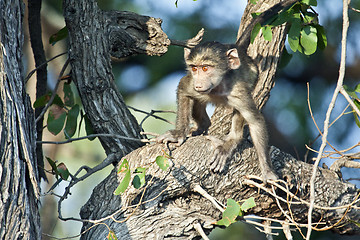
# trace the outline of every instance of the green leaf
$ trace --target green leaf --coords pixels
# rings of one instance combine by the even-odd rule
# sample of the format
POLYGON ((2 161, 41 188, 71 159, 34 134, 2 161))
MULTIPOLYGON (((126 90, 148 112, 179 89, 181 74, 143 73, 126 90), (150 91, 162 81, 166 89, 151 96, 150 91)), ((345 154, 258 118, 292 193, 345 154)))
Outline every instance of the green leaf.
POLYGON ((125 191, 128 187, 130 182, 131 176, 130 170, 128 170, 125 174, 124 178, 122 180, 117 188, 114 192, 114 195, 119 195, 124 192, 125 192, 125 191))
POLYGON ((250 0, 250 3, 255 5, 256 4, 258 0, 250 0))
POLYGON ((291 21, 292 16, 294 12, 292 8, 286 11, 283 11, 275 16, 270 22, 269 24, 273 26, 278 26, 291 21))
POLYGON ((77 120, 80 110, 80 109, 79 105, 76 104, 68 111, 66 123, 64 131, 67 133, 64 135, 69 136, 66 138, 70 138, 75 134, 77 127, 77 120))
POLYGON ((65 121, 66 117, 66 113, 64 109, 56 105, 53 105, 50 109, 47 120, 47 127, 49 131, 50 132, 54 135, 57 135, 63 128, 65 121))
MULTIPOLYGON (((84 117, 85 127, 86 134, 89 135, 93 134, 94 132, 91 122, 87 116, 87 114, 86 114, 82 117, 84 117)), ((95 137, 91 137, 93 138, 87 138, 91 141, 95 139, 95 137)))
POLYGON ((223 225, 227 227, 231 224, 234 223, 240 212, 240 206, 236 201, 232 199, 228 199, 227 202, 227 206, 225 210, 222 215, 222 219, 217 222, 216 224, 219 225, 223 225))
MULTIPOLYGON (((48 103, 52 95, 52 93, 50 92, 42 96, 37 99, 36 100, 33 105, 34 108, 43 107, 48 103)), ((53 104, 55 104, 61 107, 64 107, 64 104, 59 96, 56 94, 52 103, 53 104)))
POLYGON ((139 167, 135 169, 135 173, 145 173, 145 172, 147 169, 148 168, 139 167))
POLYGON ((66 106, 68 106, 72 107, 74 104, 74 95, 70 84, 65 83, 63 87, 64 97, 64 102, 66 106))
POLYGON ((296 52, 298 48, 299 44, 300 34, 301 29, 301 25, 300 14, 294 14, 294 18, 292 19, 292 23, 288 33, 288 40, 290 47, 293 52, 296 52))
POLYGON ((272 32, 271 27, 267 26, 263 26, 265 27, 262 27, 262 31, 264 39, 268 41, 271 41, 272 39, 272 32))
POLYGON ((57 42, 61 40, 66 38, 68 35, 68 30, 66 26, 65 26, 56 33, 51 36, 50 35, 49 42, 49 43, 53 45, 57 42))
POLYGON ((350 95, 348 96, 350 96, 355 99, 359 98, 358 97, 355 91, 357 90, 351 88, 346 85, 343 85, 344 90, 350 95))
POLYGON ((64 104, 60 97, 56 94, 54 98, 53 103, 54 104, 62 108, 64 107, 64 104))
POLYGON ((57 170, 60 176, 63 180, 67 180, 70 174, 65 164, 64 163, 60 163, 57 167, 57 170))
POLYGON ((131 175, 128 161, 126 160, 128 159, 124 159, 119 168, 118 173, 118 174, 123 173, 121 174, 125 174, 122 180, 117 188, 114 192, 114 195, 118 195, 122 193, 126 190, 129 185, 131 177, 131 175))
POLYGON ((135 188, 138 189, 143 186, 145 185, 145 172, 141 173, 136 175, 135 176, 132 183, 135 188))
MULTIPOLYGON (((360 121, 358 116, 356 112, 354 110, 353 112, 353 116, 354 114, 355 121, 358 127, 360 128, 360 121)), ((354 103, 359 110, 360 110, 360 104, 359 100, 355 99, 354 102, 354 103)))
POLYGON ((34 108, 43 107, 47 104, 51 97, 51 92, 49 92, 42 96, 37 99, 36 100, 33 105, 34 108))
POLYGON ((259 23, 257 23, 254 27, 251 33, 251 35, 250 42, 253 43, 261 28, 261 24, 259 23))
POLYGON ((161 169, 164 171, 166 171, 169 166, 169 161, 166 157, 162 156, 157 156, 155 162, 156 160, 156 163, 159 167, 161 169))
POLYGON ((303 14, 303 20, 305 24, 317 24, 318 22, 317 15, 311 12, 307 12, 303 14))
POLYGON ((279 65, 279 68, 283 68, 289 63, 292 58, 293 55, 291 53, 290 55, 286 48, 285 46, 284 49, 282 53, 279 65))
POLYGON ((55 161, 54 161, 50 158, 49 157, 45 157, 47 160, 52 170, 56 175, 57 173, 57 169, 55 161))
POLYGON ((326 48, 327 44, 327 39, 326 35, 325 30, 322 26, 318 25, 316 25, 318 41, 317 46, 320 48, 318 49, 324 50, 326 48))
POLYGON ((255 207, 256 205, 256 204, 253 197, 248 198, 250 199, 245 200, 245 201, 241 206, 241 210, 245 212, 249 209, 255 207))
POLYGON ((360 93, 360 84, 359 84, 355 87, 355 91, 359 93, 360 93))
POLYGON ((127 160, 128 159, 124 159, 119 168, 119 169, 117 173, 119 173, 117 174, 127 172, 129 169, 129 164, 127 160))
POLYGON ((310 55, 314 53, 316 51, 317 47, 317 40, 318 40, 317 36, 317 32, 316 28, 310 25, 306 26, 301 30, 301 32, 300 43, 304 50, 304 54, 306 55, 310 55))
POLYGON ((302 3, 312 6, 317 6, 317 0, 302 0, 302 3))
POLYGON ((112 230, 110 230, 108 235, 107 238, 109 240, 118 240, 118 239, 115 234, 112 230))
POLYGON ((140 167, 139 167, 135 169, 135 173, 139 173, 134 177, 133 182, 133 186, 138 189, 144 185, 145 183, 145 178, 146 168, 140 167))

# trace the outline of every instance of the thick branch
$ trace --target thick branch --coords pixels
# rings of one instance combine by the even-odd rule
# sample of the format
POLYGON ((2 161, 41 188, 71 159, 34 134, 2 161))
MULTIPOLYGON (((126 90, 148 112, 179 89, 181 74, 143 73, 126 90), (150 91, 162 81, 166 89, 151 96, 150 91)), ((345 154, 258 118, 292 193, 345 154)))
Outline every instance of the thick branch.
MULTIPOLYGON (((69 54, 72 71, 72 76, 79 92, 85 110, 95 132, 105 134, 111 134, 116 133, 120 135, 140 139, 140 129, 135 119, 126 106, 121 95, 115 86, 114 79, 111 69, 109 49, 113 49, 108 38, 103 36, 113 36, 111 24, 107 28, 109 19, 108 15, 100 10, 94 1, 74 1, 66 0, 64 3, 64 14, 69 33, 69 41, 70 45, 69 54)), ((107 137, 100 137, 100 140, 107 154, 114 153, 121 153, 124 155, 144 144, 134 141, 130 142, 120 139, 115 139, 107 137)), ((124 49, 129 48, 125 44, 124 49)))
MULTIPOLYGON (((274 197, 252 185, 248 185, 247 175, 259 175, 260 171, 257 165, 256 153, 249 142, 243 142, 229 161, 225 173, 215 174, 209 170, 207 159, 211 159, 213 150, 206 137, 194 137, 189 139, 183 145, 172 152, 172 157, 170 171, 164 172, 151 162, 167 148, 163 145, 149 145, 134 151, 126 157, 133 169, 140 166, 150 166, 147 177, 148 185, 142 202, 146 202, 133 213, 134 208, 129 207, 138 203, 144 189, 137 190, 132 187, 123 195, 117 197, 111 194, 104 194, 104 192, 112 193, 118 185, 115 173, 97 187, 92 198, 82 209, 81 216, 86 219, 98 219, 112 213, 110 209, 114 208, 113 203, 108 201, 122 201, 123 212, 115 217, 120 221, 125 220, 129 215, 133 214, 126 222, 121 224, 110 220, 106 222, 115 233, 123 239, 160 239, 167 238, 188 239, 197 236, 197 232, 192 228, 193 224, 199 221, 207 233, 215 226, 211 225, 221 217, 221 213, 210 201, 196 193, 193 186, 200 185, 212 196, 225 205, 227 198, 232 198, 238 201, 254 196, 257 206, 248 213, 264 217, 282 220, 286 218, 282 213, 277 204, 274 197)), ((319 168, 316 180, 316 206, 313 213, 313 222, 322 221, 321 227, 328 227, 340 220, 348 209, 346 217, 333 229, 341 233, 360 233, 359 228, 345 219, 359 219, 360 211, 343 205, 352 204, 360 192, 354 185, 344 182, 332 171, 319 168), (345 206, 339 209, 333 209, 327 210, 327 207, 338 207, 345 206)), ((272 148, 271 154, 274 167, 281 178, 287 179, 289 191, 295 196, 290 195, 279 188, 276 194, 283 199, 289 199, 290 204, 280 200, 281 207, 292 214, 294 222, 303 224, 307 223, 308 194, 312 165, 296 160, 291 156, 282 152, 278 149, 272 148)), ((102 226, 97 226, 83 235, 83 239, 98 239, 105 236, 106 231, 102 226)), ((83 230, 91 226, 89 223, 83 230)), ((360 206, 358 201, 355 206, 360 206)))
MULTIPOLYGON (((160 170, 154 163, 156 156, 162 155, 162 150, 167 150, 166 146, 157 144, 139 148, 126 156, 132 168, 143 166, 148 167, 146 188, 138 190, 131 188, 120 197, 112 194, 118 184, 115 171, 95 188, 91 198, 81 211, 81 218, 97 220, 107 216, 105 222, 121 239, 162 239, 166 238, 189 239, 199 236, 192 226, 201 224, 207 234, 213 228, 211 224, 221 217, 220 211, 208 200, 197 193, 193 188, 199 185, 211 195, 223 203, 229 198, 240 200, 254 196, 258 205, 249 213, 289 221, 283 210, 291 211, 292 220, 302 224, 307 222, 308 193, 311 165, 297 161, 290 156, 276 149, 272 150, 272 162, 279 176, 287 180, 289 192, 285 193, 279 186, 277 194, 268 192, 260 185, 256 188, 244 177, 248 175, 259 175, 260 170, 257 165, 256 153, 249 142, 245 141, 230 158, 225 171, 220 174, 215 174, 209 170, 207 159, 211 159, 213 150, 207 139, 203 137, 189 138, 181 147, 172 151, 171 170, 167 173, 160 170)), ((122 22, 121 14, 117 13, 112 16, 99 10, 93 0, 89 2, 64 0, 65 14, 70 36, 70 57, 72 61, 73 75, 85 107, 96 131, 100 133, 111 134, 116 133, 124 136, 139 137, 139 129, 123 102, 114 85, 109 62, 109 50, 114 55, 119 52, 119 57, 142 52, 157 54, 162 54, 164 47, 168 43, 163 34, 159 34, 159 44, 148 44, 148 40, 154 36, 151 29, 146 28, 135 20, 122 22), (126 36, 121 36, 120 31, 129 32, 126 36), (110 42, 102 36, 110 36, 110 42), (148 51, 150 45, 156 49, 148 51), (143 50, 132 50, 133 46, 143 50), (139 31, 141 38, 137 39, 139 31)), ((353 206, 359 192, 353 185, 342 182, 335 173, 328 170, 319 169, 316 181, 316 198, 313 221, 323 221, 325 226, 332 226, 337 223, 333 228, 342 233, 359 233, 358 227, 342 218, 359 219, 359 213, 353 206), (327 207, 343 206, 335 210, 327 207)), ((259 107, 263 106, 269 95, 278 61, 284 45, 285 34, 283 25, 273 32, 273 42, 265 42, 259 37, 248 53, 258 62, 261 74, 258 85, 254 92, 254 97, 259 107)), ((139 146, 118 139, 102 138, 102 143, 108 154, 121 150, 124 154, 139 146)), ((92 225, 86 222, 82 230, 89 230, 82 235, 82 239, 104 239, 110 230, 105 225, 99 225, 89 229, 92 225)), ((212 133, 224 134, 229 122, 222 112, 213 119, 214 127, 212 133)), ((243 18, 250 19, 249 15, 254 9, 248 7, 243 18)))

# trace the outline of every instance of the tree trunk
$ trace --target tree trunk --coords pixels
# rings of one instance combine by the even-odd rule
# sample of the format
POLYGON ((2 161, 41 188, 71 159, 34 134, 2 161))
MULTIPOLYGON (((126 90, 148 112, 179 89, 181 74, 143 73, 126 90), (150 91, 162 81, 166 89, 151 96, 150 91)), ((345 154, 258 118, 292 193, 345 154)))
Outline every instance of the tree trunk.
MULTIPOLYGON (((130 186, 120 197, 113 194, 119 183, 115 170, 95 188, 91 197, 81 210, 81 217, 85 220, 97 220, 108 217, 99 222, 107 224, 94 226, 89 222, 84 221, 82 239, 104 239, 108 234, 110 229, 121 239, 187 239, 196 238, 200 235, 194 228, 194 224, 201 224, 207 234, 214 228, 213 223, 221 217, 221 212, 213 206, 211 202, 194 191, 199 184, 211 195, 224 204, 229 197, 239 201, 254 196, 257 206, 249 210, 250 214, 282 220, 286 219, 285 213, 291 211, 292 220, 301 223, 306 223, 308 191, 312 165, 301 162, 275 148, 271 149, 271 157, 275 170, 281 178, 288 182, 289 191, 293 194, 291 203, 286 203, 287 193, 279 187, 275 193, 286 200, 277 203, 270 191, 245 177, 260 174, 256 153, 249 141, 245 140, 238 147, 236 152, 230 157, 225 170, 221 174, 210 172, 208 161, 212 157, 213 149, 205 137, 200 136, 188 139, 182 146, 172 150, 161 144, 146 145, 140 148, 138 142, 129 142, 102 137, 101 141, 107 153, 119 152, 124 154, 133 151, 125 157, 129 162, 132 170, 138 167, 148 167, 146 177, 147 185, 138 190, 130 186), (159 169, 154 162, 156 157, 163 154, 163 149, 172 156, 170 169, 166 172, 159 169), (134 207, 140 202, 140 207, 134 207)), ((86 111, 97 133, 112 133, 139 138, 139 128, 128 111, 114 85, 109 60, 109 52, 117 57, 127 56, 136 53, 163 54, 169 42, 160 28, 160 21, 151 18, 125 12, 104 12, 99 9, 94 1, 76 1, 64 0, 64 13, 69 32, 72 75, 80 93, 86 111)), ((359 213, 353 207, 327 210, 320 207, 329 207, 340 206, 352 203, 359 193, 355 186, 344 182, 333 172, 319 168, 316 184, 316 205, 312 222, 320 221, 328 226, 339 221, 333 229, 341 233, 359 233, 358 228, 353 224, 342 219, 345 213, 349 219, 359 219, 359 213)), ((259 64, 259 68, 262 73, 254 96, 259 107, 263 106, 269 95, 278 61, 284 45, 285 35, 283 26, 273 32, 273 42, 253 44, 249 53, 259 64)), ((213 120, 214 125, 212 133, 223 134, 230 120, 213 120)), ((246 10, 241 29, 248 24, 249 13, 255 9, 249 4, 246 10)), ((258 1, 257 7, 262 6, 264 2, 274 4, 270 1, 258 1)), ((218 114, 219 119, 224 115, 218 114)))
POLYGON ((0 184, 1 188, 0 195, 0 221, 1 225, 0 236, 1 239, 41 239, 40 218, 38 209, 39 205, 39 201, 38 170, 36 162, 35 143, 36 136, 34 114, 31 106, 30 99, 25 92, 24 83, 22 55, 23 39, 23 2, 14 0, 2 0, 0 3, 0 59, 0 117, 1 121, 0 128, 1 157, 0 162, 0 184))

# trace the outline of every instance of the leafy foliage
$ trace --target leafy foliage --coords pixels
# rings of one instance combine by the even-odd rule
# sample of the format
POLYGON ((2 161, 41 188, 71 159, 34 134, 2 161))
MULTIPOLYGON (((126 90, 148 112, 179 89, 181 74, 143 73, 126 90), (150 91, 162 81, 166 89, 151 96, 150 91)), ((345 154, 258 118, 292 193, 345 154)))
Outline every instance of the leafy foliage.
POLYGON ((66 26, 65 26, 56 33, 50 36, 49 40, 49 44, 53 45, 57 42, 64 39, 68 36, 68 30, 66 26))
POLYGON ((234 200, 232 199, 228 199, 227 202, 227 206, 224 212, 223 211, 222 219, 215 224, 225 226, 227 227, 233 223, 237 221, 236 220, 240 215, 240 217, 244 215, 244 212, 248 211, 251 208, 255 207, 256 205, 253 197, 250 198, 244 201, 244 202, 240 207, 240 204, 234 200))
MULTIPOLYGON (((323 27, 318 22, 317 13, 313 10, 312 6, 317 6, 317 0, 305 0, 296 3, 288 9, 282 11, 262 25, 258 24, 255 25, 251 35, 251 43, 253 43, 255 38, 261 30, 265 40, 270 41, 272 40, 272 35, 271 28, 287 23, 288 27, 288 42, 291 49, 294 53, 298 51, 306 55, 310 55, 316 52, 317 48, 324 49, 327 45, 327 38, 323 27)), ((251 15, 256 18, 261 13, 255 13, 251 15)))
POLYGON ((109 240, 118 240, 118 239, 115 234, 114 231, 110 230, 108 236, 106 238, 109 240))
MULTIPOLYGON (((79 104, 75 104, 75 97, 70 84, 65 83, 63 87, 63 100, 56 94, 53 100, 50 105, 49 112, 47 119, 47 128, 53 135, 57 135, 64 129, 64 134, 67 139, 73 137, 77 130, 80 129, 83 119, 85 123, 85 129, 88 135, 93 133, 92 125, 86 115, 81 112, 79 104), (80 114, 80 121, 79 128, 77 122, 80 114)), ((47 105, 51 99, 53 93, 49 92, 36 100, 33 104, 34 108, 43 107, 47 105)), ((88 139, 93 140, 94 138, 88 139)))
POLYGON ((143 186, 145 185, 145 178, 146 172, 146 168, 145 168, 140 167, 135 170, 136 175, 134 177, 133 182, 133 186, 138 189, 143 186))
POLYGON ((160 168, 161 169, 164 171, 166 171, 169 166, 169 161, 167 157, 163 156, 159 156, 157 157, 156 158, 156 163, 160 168))
POLYGON ((119 195, 125 191, 129 185, 131 176, 129 165, 129 164, 127 160, 128 159, 124 159, 119 168, 118 173, 124 175, 122 179, 122 180, 117 188, 114 192, 115 195, 119 195))
POLYGON ((58 180, 58 176, 59 177, 64 180, 67 180, 70 175, 70 173, 69 171, 64 163, 60 163, 57 165, 56 166, 56 162, 51 159, 52 158, 47 157, 46 158, 48 162, 51 167, 53 175, 54 173, 55 175, 58 180))
MULTIPOLYGON (((356 94, 359 93, 360 93, 360 84, 359 84, 353 89, 345 85, 343 86, 345 90, 353 100, 354 103, 356 107, 360 110, 360 97, 356 94)), ((354 110, 353 112, 354 118, 357 125, 360 129, 360 121, 358 116, 354 110)))
MULTIPOLYGON (((117 188, 114 192, 115 195, 119 195, 123 193, 129 186, 131 178, 131 171, 127 159, 124 159, 120 166, 118 171, 118 175, 122 175, 122 179, 118 187, 117 188)), ((134 172, 135 174, 132 181, 132 185, 137 189, 138 189, 145 185, 146 181, 146 174, 147 168, 143 167, 137 167, 134 172)), ((163 151, 164 156, 157 156, 154 162, 158 165, 161 170, 166 171, 169 167, 169 160, 170 156, 169 156, 164 152, 163 151)))

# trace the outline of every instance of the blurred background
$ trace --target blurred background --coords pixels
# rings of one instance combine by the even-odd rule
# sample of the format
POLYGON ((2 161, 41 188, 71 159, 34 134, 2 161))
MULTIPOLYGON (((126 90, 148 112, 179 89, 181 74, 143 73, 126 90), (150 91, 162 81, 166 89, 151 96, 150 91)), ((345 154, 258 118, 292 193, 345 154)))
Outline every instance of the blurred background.
MULTIPOLYGON (((342 1, 338 0, 318 1, 318 7, 314 8, 319 15, 320 24, 325 27, 328 41, 327 48, 307 57, 295 52, 288 66, 278 70, 276 84, 263 111, 267 120, 270 133, 270 143, 300 160, 310 162, 316 155, 306 150, 305 143, 317 150, 321 143, 320 138, 315 141, 318 132, 311 118, 307 104, 307 82, 309 86, 311 106, 317 123, 322 130, 325 114, 337 82, 340 57, 340 47, 342 24, 342 1)), ((163 31, 172 39, 182 40, 192 38, 201 28, 205 28, 204 40, 214 40, 226 43, 234 43, 242 14, 246 4, 245 0, 216 2, 205 1, 179 0, 177 8, 174 0, 135 0, 131 1, 121 0, 99 0, 98 4, 104 10, 114 10, 129 11, 163 19, 163 31)), ((118 88, 128 105, 149 112, 153 110, 176 110, 176 87, 181 77, 185 75, 182 48, 171 46, 166 54, 161 57, 137 56, 113 61, 113 71, 118 88)), ((91 141, 85 140, 65 145, 44 145, 45 156, 66 164, 71 173, 75 173, 80 166, 85 165, 93 167, 105 158, 105 154, 97 140, 91 141)), ((43 38, 47 59, 66 51, 66 41, 61 41, 53 45, 49 45, 49 37, 65 26, 62 10, 62 1, 44 0, 42 11, 43 38)), ((347 68, 344 84, 353 87, 360 83, 360 31, 359 33, 360 14, 350 10, 350 25, 348 37, 347 68)), ((69 237, 79 234, 82 223, 57 221, 57 197, 46 195, 42 199, 43 232, 58 237, 69 237)), ((330 127, 328 141, 339 150, 346 149, 360 142, 360 131, 355 123, 353 114, 348 111, 330 127)), ((110 166, 74 188, 69 199, 64 202, 63 217, 79 217, 79 209, 88 199, 94 187, 110 173, 110 166)), ((257 231, 250 225, 238 223, 225 230, 216 230, 211 234, 210 239, 265 239, 265 235, 257 231)), ((149 117, 142 126, 145 131, 160 134, 174 126, 149 117)), ((65 60, 64 56, 49 63, 49 87, 53 87, 65 60)), ((360 169, 342 169, 343 178, 359 186, 360 169)), ((341 114, 348 104, 340 94, 332 114, 332 121, 341 114)), ((27 34, 24 47, 27 72, 34 68, 31 49, 30 50, 27 34)), ((313 239, 356 239, 349 237, 343 237, 329 233, 313 233, 313 239)), ((45 133, 44 140, 60 141, 64 139, 63 133, 56 136, 45 133)), ((34 78, 28 82, 28 91, 34 102, 34 78)), ((172 113, 159 113, 158 115, 174 122, 176 116, 172 113)), ((49 177, 49 184, 43 183, 42 188, 45 193, 54 182, 54 177, 49 177)), ((147 115, 131 110, 139 122, 147 115)), ((62 183, 54 191, 61 195, 67 184, 62 183)), ((322 161, 329 167, 334 159, 328 158, 322 161)), ((353 1, 352 7, 360 9, 360 1, 353 1)), ((281 234, 275 239, 285 239, 281 234)), ((359 152, 359 148, 354 148, 352 152, 359 152)), ((292 53, 288 45, 287 50, 292 53)), ((327 147, 325 151, 332 151, 327 147)), ((298 236, 293 239, 302 239, 298 236)), ((210 114, 213 109, 209 107, 210 114)), ((83 130, 80 135, 85 135, 83 130)))

